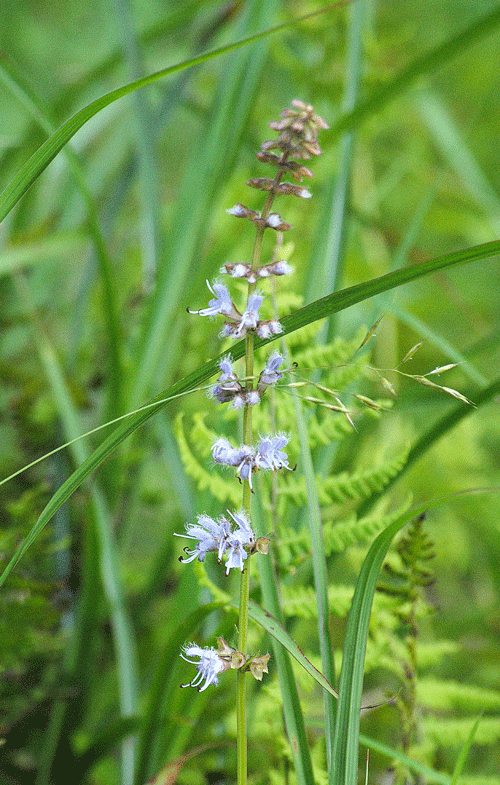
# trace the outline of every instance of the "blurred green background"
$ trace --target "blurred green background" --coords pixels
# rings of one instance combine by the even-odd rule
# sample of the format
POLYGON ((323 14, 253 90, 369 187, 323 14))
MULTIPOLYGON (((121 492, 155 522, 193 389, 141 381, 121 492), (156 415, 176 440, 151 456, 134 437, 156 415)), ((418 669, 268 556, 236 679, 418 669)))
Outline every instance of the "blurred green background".
MULTIPOLYGON (((313 162, 312 201, 282 208, 292 227, 283 249, 296 271, 286 284, 288 309, 398 268, 499 238, 500 8, 497 2, 357 0, 300 22, 299 17, 326 7, 319 1, 173 2, 4 2, 0 5, 0 179, 2 190, 49 135, 80 108, 122 84, 283 22, 294 24, 257 42, 172 75, 107 107, 84 126, 6 217, 0 229, 0 404, 0 474, 4 478, 70 439, 134 409, 221 351, 216 324, 185 314, 207 303, 206 279, 216 276, 222 263, 249 260, 253 233, 224 211, 238 201, 260 210, 261 196, 244 185, 246 178, 266 175, 253 153, 272 135, 267 125, 296 97, 311 103, 332 128, 321 135, 322 156, 313 162)), ((207 410, 210 428, 238 429, 199 392, 173 403, 140 430, 56 514, 2 588, 0 624, 2 783, 129 782, 143 782, 163 771, 157 782, 214 783, 234 779, 232 681, 199 695, 176 688, 191 678, 178 657, 184 623, 187 638, 208 641, 222 631, 232 636, 236 618, 217 613, 197 619, 188 615, 212 599, 211 590, 177 562, 182 544, 171 536, 202 510, 218 516, 220 508, 186 471, 176 437, 179 412, 194 445, 203 443, 191 420, 207 410), (135 753, 127 739, 132 730, 140 738, 135 753)), ((425 530, 434 543, 433 576, 419 621, 418 755, 424 763, 449 774, 476 717, 482 716, 462 780, 465 785, 500 784, 500 508, 498 494, 464 495, 429 515, 425 530)), ((459 365, 433 380, 475 400, 499 376, 500 268, 496 257, 437 274, 341 312, 329 326, 328 336, 351 340, 383 317, 369 346, 373 352, 358 391, 373 397, 389 397, 378 378, 387 376, 397 394, 390 411, 347 434, 331 457, 331 473, 359 471, 398 456, 458 403, 452 396, 392 372, 414 345, 424 343, 400 369, 413 376, 453 362, 459 365)), ((469 488, 500 486, 498 397, 491 395, 433 443, 377 503, 380 513, 469 488)), ((1 486, 1 558, 5 565, 54 492, 103 437, 98 433, 51 456, 1 486)), ((279 692, 273 669, 255 704, 250 766, 251 782, 292 782, 281 722, 279 692)), ((375 625, 368 654, 365 704, 379 702, 399 690, 398 667, 405 657, 375 625)), ((297 673, 319 781, 322 773, 321 694, 297 673)), ((391 747, 402 748, 396 708, 385 706, 364 716, 362 730, 391 747)), ((332 585, 352 588, 368 543, 363 542, 330 561, 332 585)), ((312 659, 315 655, 314 624, 291 614, 290 628, 312 659)), ((372 750, 369 782, 392 782, 391 758, 372 750)), ((334 649, 341 650, 346 609, 331 614, 334 649)), ((339 504, 332 515, 343 521, 367 500, 339 504)), ((387 622, 393 641, 406 635, 387 622)), ((229 586, 209 571, 211 580, 226 592, 229 586)), ((286 522, 300 515, 288 506, 286 522)), ((393 612, 380 603, 380 619, 393 612)), ((309 329, 303 345, 318 339, 309 329)), ((270 646, 255 633, 256 646, 270 646)))

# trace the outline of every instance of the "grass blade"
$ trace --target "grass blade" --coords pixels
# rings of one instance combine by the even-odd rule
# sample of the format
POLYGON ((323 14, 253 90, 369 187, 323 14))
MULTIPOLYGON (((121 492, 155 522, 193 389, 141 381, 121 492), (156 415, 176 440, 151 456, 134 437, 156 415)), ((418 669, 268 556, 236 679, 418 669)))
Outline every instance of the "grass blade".
POLYGON ((411 520, 466 493, 491 492, 499 492, 499 488, 487 488, 470 490, 448 495, 413 509, 401 516, 383 531, 373 543, 364 561, 356 586, 347 624, 343 653, 343 659, 339 687, 339 697, 336 730, 332 758, 334 767, 330 781, 333 785, 356 785, 358 778, 358 754, 360 717, 365 655, 372 604, 378 575, 386 554, 394 536, 411 520))
POLYGON ((456 785, 457 782, 463 770, 467 756, 474 740, 481 718, 482 716, 478 717, 473 725, 469 734, 459 753, 452 776, 450 785, 456 785))
POLYGON ((306 657, 295 641, 281 624, 267 611, 254 602, 250 600, 249 613, 252 619, 261 626, 287 650, 316 682, 333 697, 338 698, 338 693, 332 686, 322 673, 316 669, 306 657))
POLYGON ((201 54, 148 75, 109 92, 84 107, 63 124, 50 138, 46 140, 24 165, 0 196, 0 221, 2 221, 23 195, 65 145, 86 122, 115 101, 165 77, 203 63, 263 39, 307 19, 334 8, 339 4, 335 4, 271 28, 201 54))
MULTIPOLYGON (((302 710, 291 662, 286 649, 295 657, 300 651, 294 642, 284 629, 284 621, 278 594, 277 583, 272 556, 257 561, 262 595, 265 606, 275 619, 271 622, 267 611, 260 613, 252 602, 249 607, 249 612, 255 620, 264 627, 268 623, 273 625, 273 631, 269 630, 272 636, 273 650, 273 658, 277 668, 282 698, 286 731, 289 741, 298 785, 315 785, 313 770, 302 710), (282 629, 285 635, 278 631, 282 629), (275 632, 280 638, 274 636, 275 632)), ((256 499, 253 506, 252 517, 256 532, 263 537, 265 533, 259 499, 256 499)))
POLYGON ((410 770, 424 778, 426 782, 432 785, 451 785, 451 781, 449 775, 434 770, 424 764, 414 760, 397 749, 386 745, 373 738, 360 734, 359 738, 360 742, 370 750, 374 750, 388 757, 389 759, 398 761, 410 770))

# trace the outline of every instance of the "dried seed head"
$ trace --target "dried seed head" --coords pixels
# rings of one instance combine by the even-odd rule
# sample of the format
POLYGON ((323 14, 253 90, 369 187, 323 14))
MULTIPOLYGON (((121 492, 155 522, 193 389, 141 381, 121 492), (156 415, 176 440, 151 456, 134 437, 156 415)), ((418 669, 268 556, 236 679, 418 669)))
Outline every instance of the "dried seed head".
POLYGON ((277 141, 267 141, 261 147, 261 151, 266 155, 270 149, 281 149, 288 157, 308 159, 322 153, 317 141, 319 129, 328 129, 328 124, 318 115, 314 114, 312 106, 294 98, 292 102, 293 109, 285 109, 281 114, 281 120, 269 124, 272 129, 278 131, 279 135, 277 141))

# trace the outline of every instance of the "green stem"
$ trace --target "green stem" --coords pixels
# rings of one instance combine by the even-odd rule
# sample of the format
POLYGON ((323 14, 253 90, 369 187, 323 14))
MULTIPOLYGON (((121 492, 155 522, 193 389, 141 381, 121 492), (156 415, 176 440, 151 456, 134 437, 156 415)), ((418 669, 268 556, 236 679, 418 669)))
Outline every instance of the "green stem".
MULTIPOLYGON (((242 669, 237 671, 237 691, 236 702, 237 724, 237 785, 247 785, 247 734, 246 711, 246 670, 242 669)), ((240 584, 238 650, 246 656, 247 652, 249 588, 249 566, 247 566, 242 575, 240 584)), ((254 336, 251 332, 246 335, 245 344, 245 375, 247 387, 253 389, 254 367, 254 336)), ((243 443, 247 445, 253 445, 252 408, 246 403, 243 413, 243 443)), ((252 253, 252 270, 259 268, 265 226, 258 225, 252 253)), ((246 514, 250 517, 251 495, 250 481, 243 480, 243 500, 242 505, 246 514)), ((267 196, 260 216, 266 218, 269 214, 276 194, 272 189, 267 196)), ((284 171, 279 167, 275 179, 275 184, 279 184, 284 171)), ((256 284, 249 285, 249 295, 254 291, 256 284)), ((285 161, 287 157, 284 153, 282 160, 285 161)))

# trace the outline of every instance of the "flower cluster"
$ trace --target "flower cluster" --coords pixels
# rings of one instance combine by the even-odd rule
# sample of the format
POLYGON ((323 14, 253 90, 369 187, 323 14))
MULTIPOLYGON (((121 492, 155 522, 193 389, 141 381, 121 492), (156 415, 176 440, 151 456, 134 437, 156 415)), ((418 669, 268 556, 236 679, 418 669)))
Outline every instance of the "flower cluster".
POLYGON ((226 567, 226 576, 232 567, 244 571, 244 562, 249 554, 258 551, 262 553, 266 552, 268 542, 267 538, 256 539, 247 517, 243 511, 232 513, 228 511, 232 521, 225 517, 215 520, 204 514, 198 515, 196 524, 186 524, 186 533, 174 535, 198 541, 196 546, 191 550, 186 546, 184 550, 186 557, 178 559, 183 563, 188 563, 196 559, 204 563, 207 552, 217 552, 217 559, 221 564, 223 555, 227 554, 226 567))
POLYGON ((273 437, 266 435, 255 448, 245 444, 234 449, 226 438, 218 438, 212 447, 212 455, 215 463, 236 467, 236 475, 241 480, 247 480, 252 490, 252 476, 258 469, 277 471, 283 468, 290 469, 286 453, 282 449, 288 443, 289 439, 285 434, 278 434, 273 437))
POLYGON ((256 389, 246 387, 234 373, 232 363, 232 358, 230 353, 220 361, 219 366, 222 373, 217 380, 217 384, 212 387, 209 394, 221 403, 231 402, 233 408, 238 409, 245 405, 253 406, 258 403, 267 388, 274 385, 283 377, 283 373, 278 370, 283 361, 283 357, 276 351, 270 356, 266 365, 260 374, 256 389))
POLYGON ((203 648, 193 643, 186 644, 182 650, 181 657, 186 661, 196 666, 197 674, 189 683, 180 685, 183 687, 193 686, 197 688, 200 693, 212 684, 218 684, 218 675, 230 669, 240 669, 249 670, 256 679, 261 681, 264 673, 268 673, 268 662, 270 658, 269 654, 262 655, 246 658, 244 654, 233 648, 221 637, 217 639, 218 647, 216 651, 212 646, 203 648))
MULTIPOLYGON (((278 132, 278 139, 264 143, 257 155, 259 161, 277 167, 275 178, 254 178, 247 181, 247 186, 266 192, 265 204, 260 214, 240 203, 225 211, 230 215, 253 222, 260 239, 267 228, 282 233, 292 228, 277 212, 270 212, 274 198, 289 195, 305 199, 311 198, 310 190, 299 184, 304 177, 312 178, 312 172, 296 159, 308 159, 321 153, 317 139, 319 130, 329 128, 323 119, 314 113, 310 105, 294 99, 291 108, 282 112, 280 121, 270 123, 270 127, 278 132), (290 175, 295 182, 284 182, 282 177, 290 175)), ((226 285, 219 280, 206 283, 212 296, 207 307, 196 310, 187 309, 189 313, 210 317, 223 316, 224 322, 220 336, 238 340, 253 334, 262 339, 269 339, 284 332, 278 319, 262 319, 259 312, 264 299, 263 293, 254 286, 272 276, 283 276, 292 272, 290 265, 282 259, 262 264, 255 255, 250 262, 224 263, 219 272, 234 278, 245 279, 249 287, 246 305, 241 309, 237 308, 226 285)), ((187 523, 185 534, 176 534, 194 542, 193 547, 185 547, 180 562, 204 561, 208 552, 216 552, 218 563, 225 561, 226 576, 232 568, 244 572, 246 560, 254 553, 266 554, 270 542, 266 537, 256 538, 251 526, 248 512, 243 510, 215 520, 207 515, 198 515, 196 523, 187 523)), ((291 470, 285 449, 290 437, 282 433, 261 437, 257 445, 245 444, 235 447, 224 437, 218 438, 212 446, 212 456, 215 463, 235 468, 238 479, 244 483, 244 507, 249 507, 249 491, 253 491, 253 475, 260 470, 277 472, 282 469, 291 470)), ((273 352, 256 378, 240 378, 235 371, 231 354, 227 354, 219 362, 220 374, 208 394, 220 403, 229 403, 235 410, 245 407, 247 424, 250 420, 248 407, 258 404, 268 388, 274 386, 283 378, 284 370, 279 370, 285 360, 279 352, 273 352)), ((181 656, 196 667, 197 675, 186 686, 196 687, 200 692, 218 681, 219 674, 231 668, 247 670, 259 681, 266 672, 270 654, 247 657, 219 638, 218 649, 200 647, 191 643, 186 645, 181 656)), ((247 339, 247 368, 253 368, 253 342, 247 339)), ((260 240, 253 248, 260 248, 260 240)))
MULTIPOLYGON (((265 297, 259 292, 254 292, 249 296, 245 310, 241 313, 235 306, 225 285, 216 280, 212 286, 207 280, 207 286, 214 296, 209 302, 208 307, 194 311, 188 309, 189 313, 201 316, 214 316, 221 313, 227 319, 219 337, 231 337, 238 340, 244 337, 249 330, 253 330, 260 337, 265 339, 281 333, 283 329, 280 323, 274 319, 265 321, 259 319, 259 310, 265 297)), ((271 274, 270 269, 273 265, 269 265, 267 275, 271 274)))

